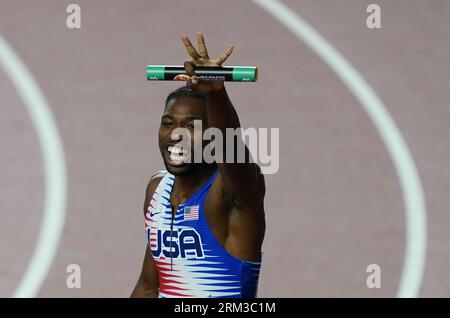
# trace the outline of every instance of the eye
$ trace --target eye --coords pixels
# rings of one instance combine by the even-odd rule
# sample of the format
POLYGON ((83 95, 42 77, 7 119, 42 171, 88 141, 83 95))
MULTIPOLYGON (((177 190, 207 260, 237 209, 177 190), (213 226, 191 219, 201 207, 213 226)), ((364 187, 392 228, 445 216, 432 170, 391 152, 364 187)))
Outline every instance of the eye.
POLYGON ((186 126, 186 128, 191 129, 193 130, 194 128, 194 122, 189 122, 186 126))
POLYGON ((161 121, 161 125, 164 126, 168 126, 172 125, 172 121, 169 119, 163 118, 161 121))

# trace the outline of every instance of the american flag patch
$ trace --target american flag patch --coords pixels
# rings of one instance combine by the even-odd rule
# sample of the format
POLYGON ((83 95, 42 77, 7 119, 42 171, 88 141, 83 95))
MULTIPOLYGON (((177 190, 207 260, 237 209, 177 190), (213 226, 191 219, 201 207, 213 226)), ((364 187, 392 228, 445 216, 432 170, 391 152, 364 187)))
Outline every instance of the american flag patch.
POLYGON ((195 205, 193 206, 186 206, 184 209, 184 219, 185 221, 190 220, 198 220, 199 212, 199 205, 195 205))

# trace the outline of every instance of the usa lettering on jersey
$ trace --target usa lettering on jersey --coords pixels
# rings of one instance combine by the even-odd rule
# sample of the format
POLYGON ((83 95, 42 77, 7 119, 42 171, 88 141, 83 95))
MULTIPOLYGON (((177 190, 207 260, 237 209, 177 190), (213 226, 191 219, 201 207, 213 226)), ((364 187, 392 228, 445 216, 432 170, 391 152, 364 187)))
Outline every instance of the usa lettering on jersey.
MULTIPOLYGON (((178 231, 162 230, 158 229, 156 235, 156 241, 151 249, 154 257, 158 258, 162 255, 168 258, 170 257, 174 259, 180 258, 182 259, 193 258, 197 258, 201 259, 204 258, 204 253, 201 238, 198 232, 194 229, 181 229, 178 231)), ((150 227, 147 230, 147 239, 150 243, 150 227)))

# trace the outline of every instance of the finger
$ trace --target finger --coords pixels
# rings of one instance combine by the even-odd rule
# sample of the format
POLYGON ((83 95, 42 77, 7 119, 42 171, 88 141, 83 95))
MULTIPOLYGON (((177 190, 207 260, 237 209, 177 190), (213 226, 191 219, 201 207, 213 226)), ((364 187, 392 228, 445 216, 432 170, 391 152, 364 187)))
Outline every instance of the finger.
POLYGON ((196 75, 194 69, 194 63, 191 61, 188 61, 184 62, 184 67, 187 75, 191 76, 195 76, 196 75))
POLYGON ((200 55, 198 54, 196 50, 193 46, 191 42, 187 36, 183 36, 182 38, 183 44, 184 44, 187 51, 190 56, 195 60, 200 59, 200 55))
POLYGON ((186 85, 193 90, 196 90, 198 86, 198 78, 197 80, 196 76, 192 76, 187 80, 186 85))
POLYGON ((232 45, 226 49, 225 52, 216 59, 215 62, 219 65, 223 64, 228 57, 230 56, 234 49, 234 46, 232 45))
POLYGON ((197 32, 196 36, 197 36, 198 45, 199 49, 199 54, 202 58, 209 59, 203 34, 201 32, 197 32))

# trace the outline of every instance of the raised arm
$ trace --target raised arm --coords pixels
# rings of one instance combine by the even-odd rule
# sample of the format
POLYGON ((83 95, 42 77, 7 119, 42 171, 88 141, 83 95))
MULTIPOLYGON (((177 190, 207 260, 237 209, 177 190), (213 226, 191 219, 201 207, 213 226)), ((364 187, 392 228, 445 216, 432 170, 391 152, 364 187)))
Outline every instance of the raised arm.
MULTIPOLYGON (((205 66, 220 67, 233 51, 233 46, 231 46, 218 58, 214 60, 210 59, 208 55, 203 35, 199 32, 197 35, 198 44, 199 48, 198 52, 192 45, 188 37, 183 37, 182 40, 189 54, 193 60, 184 63, 187 74, 191 76, 187 84, 193 89, 206 95, 208 126, 220 129, 224 138, 224 145, 227 145, 226 136, 226 128, 239 128, 240 124, 237 114, 228 96, 223 82, 215 81, 211 82, 199 81, 195 75, 194 66, 205 66)), ((245 163, 231 163, 225 161, 226 155, 226 147, 224 147, 222 157, 224 163, 217 163, 223 184, 224 191, 230 194, 238 207, 245 208, 257 207, 261 204, 265 194, 264 179, 257 164, 250 162, 250 154, 239 135, 234 151, 244 151, 245 159, 245 163)))

